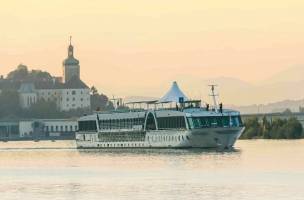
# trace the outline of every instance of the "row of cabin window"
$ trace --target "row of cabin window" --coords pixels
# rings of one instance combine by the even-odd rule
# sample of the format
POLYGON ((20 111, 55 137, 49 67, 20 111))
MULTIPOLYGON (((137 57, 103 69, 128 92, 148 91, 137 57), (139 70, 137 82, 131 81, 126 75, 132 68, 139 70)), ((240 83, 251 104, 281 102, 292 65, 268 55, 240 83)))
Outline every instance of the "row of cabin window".
MULTIPOLYGON (((53 94, 50 92, 45 93, 49 95, 56 95, 57 93, 58 92, 54 92, 53 94)), ((71 92, 72 95, 76 95, 76 91, 74 90, 72 91, 71 92)), ((83 91, 80 91, 80 94, 83 94, 83 91)), ((44 92, 41 92, 41 95, 44 95, 44 92)), ((69 91, 67 91, 66 94, 69 94, 69 91)), ((86 93, 89 94, 89 92, 86 93)))
POLYGON ((79 131, 97 131, 96 121, 95 120, 92 120, 88 121, 79 121, 79 131))
POLYGON ((157 142, 162 142, 166 141, 164 142, 179 141, 189 140, 191 139, 187 136, 180 135, 178 136, 147 136, 148 141, 157 142))
POLYGON ((157 121, 158 129, 185 129, 186 127, 185 118, 183 116, 179 116, 177 117, 163 117, 157 118, 157 121))
POLYGON ((54 126, 52 125, 50 126, 45 126, 45 131, 48 132, 54 132, 52 131, 61 132, 68 132, 77 131, 78 126, 76 126, 78 125, 74 126, 74 130, 72 125, 68 126, 69 125, 62 126, 64 125, 58 126, 59 125, 54 126))
POLYGON ((142 143, 135 143, 119 144, 114 144, 109 143, 105 144, 99 144, 96 146, 101 147, 144 147, 144 144, 142 143))
POLYGON ((144 122, 144 118, 126 118, 122 119, 115 119, 103 120, 99 120, 99 128, 102 129, 129 129, 134 127, 132 126, 139 125, 143 126, 144 122))
POLYGON ((17 125, 1 125, 0 128, 0 137, 5 137, 7 136, 8 138, 10 134, 19 134, 19 126, 17 125))
POLYGON ((100 133, 98 134, 98 138, 100 142, 121 142, 138 141, 144 141, 145 139, 145 134, 143 132, 133 133, 125 133, 121 132, 119 133, 100 133))
POLYGON ((214 127, 228 127, 232 126, 233 127, 237 127, 242 126, 242 122, 240 116, 230 116, 232 117, 226 116, 217 116, 215 117, 194 117, 188 118, 188 120, 190 128, 195 128, 214 127))

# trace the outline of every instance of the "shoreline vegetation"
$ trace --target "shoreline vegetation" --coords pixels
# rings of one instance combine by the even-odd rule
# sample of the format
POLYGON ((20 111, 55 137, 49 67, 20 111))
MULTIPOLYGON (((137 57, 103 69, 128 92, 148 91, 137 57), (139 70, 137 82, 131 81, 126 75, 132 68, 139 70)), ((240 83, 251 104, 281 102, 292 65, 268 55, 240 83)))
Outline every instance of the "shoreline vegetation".
POLYGON ((283 119, 277 118, 269 120, 268 121, 265 115, 260 121, 257 117, 253 117, 248 119, 244 121, 245 130, 241 136, 240 139, 300 139, 304 138, 303 128, 301 122, 300 124, 299 120, 294 117, 292 117, 288 119, 283 119))

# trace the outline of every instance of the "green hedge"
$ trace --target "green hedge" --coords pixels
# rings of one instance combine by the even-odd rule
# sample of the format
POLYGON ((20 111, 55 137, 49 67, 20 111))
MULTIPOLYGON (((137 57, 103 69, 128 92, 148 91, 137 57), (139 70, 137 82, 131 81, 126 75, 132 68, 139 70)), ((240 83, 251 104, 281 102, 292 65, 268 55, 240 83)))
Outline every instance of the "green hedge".
POLYGON ((265 116, 260 123, 257 117, 253 117, 253 118, 248 119, 244 122, 245 128, 245 130, 241 137, 241 139, 254 139, 258 138, 269 139, 298 139, 303 138, 303 128, 301 124, 296 118, 292 117, 288 119, 279 119, 279 118, 268 121, 265 116))

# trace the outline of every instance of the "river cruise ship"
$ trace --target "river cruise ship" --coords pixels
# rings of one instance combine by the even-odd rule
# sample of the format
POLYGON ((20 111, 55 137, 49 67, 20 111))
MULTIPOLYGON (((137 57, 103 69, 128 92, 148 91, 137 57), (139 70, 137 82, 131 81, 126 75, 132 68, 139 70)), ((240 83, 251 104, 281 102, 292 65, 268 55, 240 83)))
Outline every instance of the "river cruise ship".
POLYGON ((210 108, 208 104, 202 108, 200 100, 189 100, 179 88, 175 81, 169 92, 162 98, 156 101, 150 101, 132 102, 128 104, 128 109, 121 110, 117 109, 110 112, 97 112, 91 115, 81 117, 78 121, 79 130, 76 134, 76 138, 77 148, 225 148, 223 149, 231 148, 242 133, 244 129, 239 112, 234 110, 227 109, 223 109, 221 104, 217 105, 214 92, 214 86, 212 86, 212 95, 214 99, 214 106, 210 108), (144 104, 145 108, 135 107, 135 105, 140 105, 144 104))

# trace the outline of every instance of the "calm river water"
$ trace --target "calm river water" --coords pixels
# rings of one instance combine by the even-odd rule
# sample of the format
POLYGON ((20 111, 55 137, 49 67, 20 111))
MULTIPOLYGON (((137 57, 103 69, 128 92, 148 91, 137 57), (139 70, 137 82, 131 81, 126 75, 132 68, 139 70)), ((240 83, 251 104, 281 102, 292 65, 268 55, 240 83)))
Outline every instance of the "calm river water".
POLYGON ((304 199, 304 140, 284 141, 260 140, 238 141, 234 152, 221 152, 201 150, 168 150, 164 149, 156 150, 98 150, 80 151, 75 149, 74 141, 38 142, 0 142, 0 200, 61 200, 126 199, 130 200, 137 199, 197 199, 212 200, 235 199, 253 200, 262 199, 269 200, 304 199))

